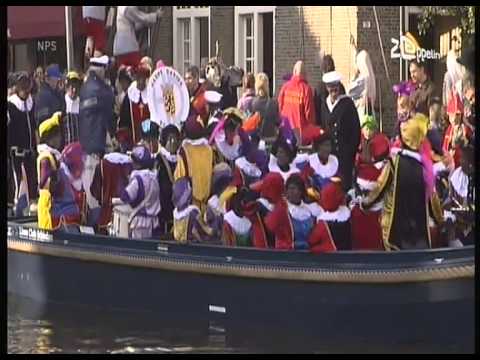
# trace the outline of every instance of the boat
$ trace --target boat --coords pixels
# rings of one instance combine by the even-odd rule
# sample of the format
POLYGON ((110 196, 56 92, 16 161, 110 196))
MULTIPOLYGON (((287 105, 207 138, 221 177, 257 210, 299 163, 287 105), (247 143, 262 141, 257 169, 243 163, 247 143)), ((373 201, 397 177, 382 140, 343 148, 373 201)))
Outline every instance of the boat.
POLYGON ((317 255, 304 251, 287 251, 220 246, 201 244, 180 244, 167 238, 139 240, 97 235, 83 227, 80 234, 44 231, 37 228, 35 217, 9 218, 7 230, 8 260, 8 292, 41 303, 55 303, 74 304, 141 313, 215 317, 235 321, 282 322, 304 324, 310 323, 317 331, 366 331, 391 332, 404 328, 410 334, 414 331, 424 334, 451 333, 455 324, 473 338, 474 326, 474 246, 392 252, 366 251, 344 251, 317 255))

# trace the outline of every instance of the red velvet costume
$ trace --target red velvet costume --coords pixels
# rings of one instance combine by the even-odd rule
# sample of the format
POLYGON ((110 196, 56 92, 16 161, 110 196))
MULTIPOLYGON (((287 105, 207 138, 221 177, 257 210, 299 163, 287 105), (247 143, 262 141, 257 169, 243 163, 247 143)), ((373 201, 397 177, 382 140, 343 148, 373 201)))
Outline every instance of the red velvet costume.
POLYGON ((112 198, 119 198, 122 190, 128 185, 129 176, 132 170, 132 165, 129 156, 118 153, 112 153, 106 155, 101 161, 96 171, 94 184, 96 188, 95 195, 99 200, 101 207, 101 212, 98 221, 98 228, 106 234, 106 228, 112 219, 112 198))
MULTIPOLYGON (((287 203, 283 195, 284 193, 284 184, 283 179, 279 173, 268 173, 263 180, 261 180, 251 185, 251 188, 255 191, 260 192, 261 196, 274 205, 272 211, 267 214, 263 220, 263 222, 266 228, 275 235, 275 249, 281 249, 292 250, 294 247, 294 242, 293 227, 290 220, 287 203)), ((254 243, 261 242, 261 240, 256 239, 254 243)), ((254 236, 258 235, 254 230, 254 236)))
POLYGON ((190 112, 189 116, 194 115, 192 114, 199 115, 202 119, 205 127, 207 126, 209 115, 207 109, 207 102, 205 98, 205 94, 206 88, 204 84, 200 84, 194 94, 190 99, 190 112))
MULTIPOLYGON (((382 204, 378 204, 376 207, 369 210, 364 210, 360 209, 359 205, 355 205, 351 212, 352 240, 352 250, 384 250, 383 244, 382 233, 380 223, 380 219, 382 204)), ((389 140, 384 134, 376 134, 367 144, 370 155, 370 159, 358 157, 357 162, 357 184, 360 191, 365 195, 374 188, 384 166, 384 160, 389 154, 389 140)))

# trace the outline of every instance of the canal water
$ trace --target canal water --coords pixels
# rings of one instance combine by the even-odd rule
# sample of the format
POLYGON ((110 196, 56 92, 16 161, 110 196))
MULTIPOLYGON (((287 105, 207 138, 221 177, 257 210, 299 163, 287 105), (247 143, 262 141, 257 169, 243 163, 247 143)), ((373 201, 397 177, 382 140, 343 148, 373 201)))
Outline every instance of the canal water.
POLYGON ((25 353, 29 354, 48 353, 239 353, 440 353, 472 353, 474 349, 474 339, 470 337, 429 340, 421 336, 402 340, 388 338, 378 339, 370 337, 368 333, 359 333, 354 335, 336 334, 326 337, 317 335, 314 330, 300 327, 295 329, 284 326, 270 326, 266 324, 258 324, 250 326, 223 323, 221 319, 177 320, 173 317, 168 319, 154 318, 150 315, 143 315, 72 306, 58 305, 45 306, 9 295, 8 300, 8 353, 25 353))

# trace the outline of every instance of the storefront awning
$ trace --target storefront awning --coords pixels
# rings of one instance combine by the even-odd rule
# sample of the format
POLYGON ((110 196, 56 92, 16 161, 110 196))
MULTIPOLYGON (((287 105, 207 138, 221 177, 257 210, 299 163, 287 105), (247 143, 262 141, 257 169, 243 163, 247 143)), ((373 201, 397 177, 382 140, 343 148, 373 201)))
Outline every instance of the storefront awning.
MULTIPOLYGON (((65 36, 65 6, 7 6, 7 34, 8 40, 16 40, 40 38, 51 37, 61 37, 65 36)), ((75 30, 74 35, 78 35, 79 32, 83 32, 83 26, 81 26, 81 7, 75 6, 73 10, 72 15, 75 30)))

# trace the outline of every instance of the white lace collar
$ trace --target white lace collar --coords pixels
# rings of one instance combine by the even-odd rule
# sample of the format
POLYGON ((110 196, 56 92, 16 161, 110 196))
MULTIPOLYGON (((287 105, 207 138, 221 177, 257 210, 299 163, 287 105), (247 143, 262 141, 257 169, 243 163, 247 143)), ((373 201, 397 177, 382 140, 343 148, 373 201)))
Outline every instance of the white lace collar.
POLYGON ((337 211, 331 212, 325 211, 322 207, 322 211, 319 216, 318 214, 317 221, 323 220, 324 221, 340 222, 344 222, 347 221, 350 217, 350 211, 348 207, 343 205, 336 210, 337 211))
POLYGON ((132 162, 131 158, 127 155, 122 153, 116 152, 105 154, 103 159, 113 164, 127 164, 132 162))
POLYGON ((235 166, 236 166, 243 172, 248 176, 253 177, 260 178, 262 174, 261 170, 258 167, 255 163, 251 163, 247 161, 245 157, 244 156, 235 160, 235 166))
POLYGON ((236 234, 243 235, 247 234, 250 231, 252 224, 249 219, 245 217, 241 217, 237 216, 233 210, 231 210, 224 215, 224 221, 228 223, 232 228, 236 234))
POLYGON ((26 100, 22 100, 17 94, 12 94, 8 99, 8 101, 15 105, 19 111, 24 112, 30 112, 33 106, 33 100, 31 95, 30 94, 26 100))
POLYGON ((213 195, 208 201, 208 206, 217 214, 223 214, 225 213, 225 209, 220 205, 220 200, 218 196, 219 195, 213 195))
POLYGON ((68 94, 65 94, 66 113, 79 114, 79 105, 80 103, 79 96, 76 97, 76 99, 72 99, 68 94))
POLYGON ((57 161, 60 161, 61 155, 61 153, 56 149, 55 149, 44 143, 37 145, 37 152, 40 153, 45 152, 49 152, 53 154, 57 161))
POLYGON ((421 163, 422 162, 421 157, 421 155, 417 152, 416 152, 406 149, 395 147, 393 149, 392 147, 391 153, 392 155, 399 154, 406 156, 407 156, 416 160, 421 163))
POLYGON ((177 208, 175 208, 173 212, 173 216, 175 220, 179 221, 185 218, 190 215, 191 212, 195 210, 199 211, 199 209, 197 206, 193 205, 190 205, 184 209, 180 211, 179 212, 177 208))
POLYGON ((159 148, 159 152, 168 162, 172 163, 176 163, 177 161, 177 154, 172 154, 167 150, 164 147, 160 146, 159 148))
POLYGON ((461 167, 459 167, 455 170, 454 170, 450 177, 450 184, 451 182, 453 188, 457 194, 463 198, 466 198, 468 194, 469 179, 467 175, 463 172, 461 167))
POLYGON ((309 161, 310 165, 317 175, 319 175, 323 178, 328 178, 332 177, 337 173, 338 169, 338 161, 337 157, 333 155, 329 155, 328 160, 326 164, 322 164, 318 156, 318 154, 314 153, 309 156, 309 161))
POLYGON ((257 201, 263 205, 266 208, 270 211, 272 211, 274 207, 274 205, 266 199, 264 198, 258 198, 257 201))
POLYGON ((142 169, 138 170, 133 170, 130 174, 130 179, 134 179, 136 176, 140 176, 142 179, 149 178, 151 179, 149 180, 156 180, 157 174, 157 172, 153 170, 147 169, 142 169))
POLYGON ((60 165, 60 166, 63 170, 65 174, 69 180, 71 185, 73 186, 76 191, 81 191, 82 189, 82 181, 81 177, 77 179, 74 178, 70 171, 68 167, 65 163, 61 162, 60 165))
POLYGON ((329 110, 330 113, 333 112, 334 108, 338 105, 341 100, 349 97, 346 95, 340 95, 338 96, 336 101, 332 105, 330 96, 329 94, 326 100, 327 106, 329 110))
POLYGON ((208 142, 209 141, 205 138, 203 138, 192 140, 194 139, 190 139, 186 138, 188 139, 184 139, 182 143, 182 146, 186 144, 189 144, 194 146, 209 145, 208 142))
POLYGON ((127 91, 128 95, 130 101, 136 104, 139 103, 140 97, 140 93, 141 95, 143 105, 147 105, 147 87, 142 91, 140 91, 137 87, 136 81, 129 86, 129 87, 127 91))
POLYGON ((281 170, 278 164, 276 157, 272 154, 270 154, 270 159, 268 167, 271 172, 275 172, 279 173, 282 177, 284 181, 287 181, 290 175, 294 174, 295 173, 300 173, 300 170, 291 163, 289 166, 289 170, 285 172, 281 170))
POLYGON ((296 220, 300 221, 304 221, 309 219, 313 216, 308 206, 302 201, 299 206, 287 201, 288 205, 288 209, 291 216, 296 220))
POLYGON ((239 150, 241 144, 239 136, 235 136, 233 144, 231 145, 227 143, 225 133, 224 131, 219 131, 215 137, 215 143, 218 149, 224 157, 231 161, 232 161, 238 158, 240 154, 239 150))
POLYGON ((324 212, 322 207, 316 202, 314 202, 307 205, 313 217, 317 218, 324 212))

